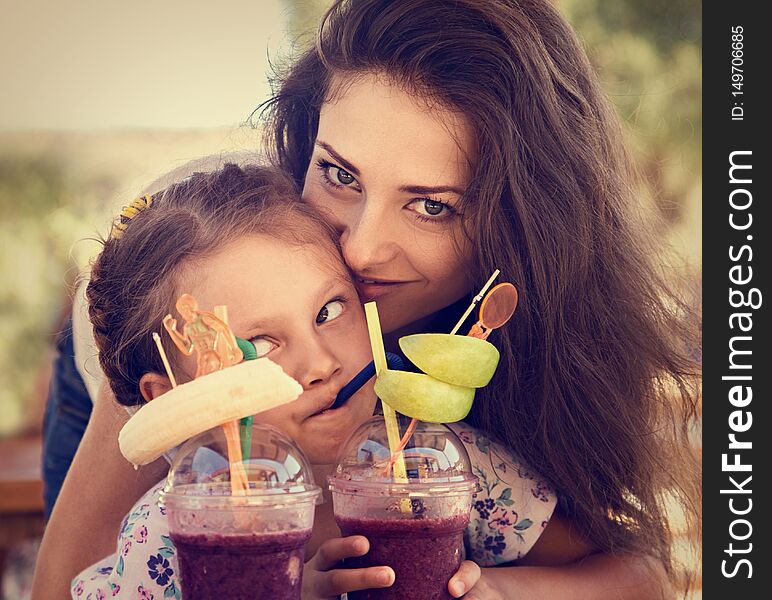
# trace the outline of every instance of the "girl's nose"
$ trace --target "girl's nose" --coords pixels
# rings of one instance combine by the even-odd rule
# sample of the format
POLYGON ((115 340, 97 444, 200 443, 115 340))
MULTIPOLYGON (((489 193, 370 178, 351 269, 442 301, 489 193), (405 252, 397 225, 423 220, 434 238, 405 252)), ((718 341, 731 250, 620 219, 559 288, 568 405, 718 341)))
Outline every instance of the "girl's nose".
POLYGON ((395 259, 399 253, 399 248, 394 224, 390 218, 375 207, 376 203, 371 200, 364 200, 360 211, 351 218, 350 222, 346 224, 340 239, 344 258, 348 266, 353 270, 360 273, 387 264, 395 259))
POLYGON ((331 381, 341 370, 341 365, 335 353, 321 340, 308 339, 303 345, 303 354, 298 363, 296 378, 305 390, 323 386, 331 381))

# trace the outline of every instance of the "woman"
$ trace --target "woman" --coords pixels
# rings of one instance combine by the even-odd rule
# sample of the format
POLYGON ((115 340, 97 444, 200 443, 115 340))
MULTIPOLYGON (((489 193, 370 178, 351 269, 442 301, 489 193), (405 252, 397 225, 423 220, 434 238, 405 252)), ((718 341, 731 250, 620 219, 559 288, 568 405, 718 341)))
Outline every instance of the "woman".
MULTIPOLYGON (((278 94, 267 105, 278 162, 303 186, 304 199, 320 208, 340 233, 345 259, 356 275, 362 299, 377 299, 391 341, 409 331, 444 330, 470 295, 496 266, 518 287, 522 299, 512 323, 497 342, 503 356, 498 375, 475 404, 469 422, 507 445, 553 484, 562 500, 560 513, 521 564, 541 564, 540 552, 553 557, 563 551, 566 566, 487 571, 473 592, 479 597, 495 597, 498 577, 516 577, 521 597, 602 597, 595 585, 601 580, 616 598, 624 586, 630 597, 649 598, 668 594, 661 572, 671 572, 669 530, 661 502, 662 491, 677 490, 688 505, 690 488, 668 473, 689 473, 672 461, 688 454, 682 418, 694 416, 696 367, 688 357, 688 332, 680 317, 682 306, 647 260, 652 247, 632 213, 633 181, 616 122, 574 34, 547 1, 385 1, 337 2, 326 17, 317 46, 302 56, 279 82, 278 94), (562 528, 576 541, 570 548, 550 542, 562 528)), ((126 495, 135 499, 163 472, 164 464, 133 475, 116 456, 96 455, 94 440, 117 434, 123 415, 101 397, 63 491, 62 505, 53 513, 51 539, 68 531, 57 513, 73 527, 84 510, 72 511, 80 474, 115 460, 126 495)), ((89 509, 114 514, 116 526, 131 503, 89 499, 89 509)), ((111 551, 109 541, 95 540, 94 555, 70 566, 70 573, 111 551)))

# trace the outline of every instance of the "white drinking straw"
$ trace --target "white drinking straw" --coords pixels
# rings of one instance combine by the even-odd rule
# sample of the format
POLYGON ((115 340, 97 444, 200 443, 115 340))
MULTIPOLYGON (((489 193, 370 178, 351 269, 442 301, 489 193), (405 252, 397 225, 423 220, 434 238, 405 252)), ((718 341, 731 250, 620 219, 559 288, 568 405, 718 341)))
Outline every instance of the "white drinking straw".
POLYGON ((500 269, 496 269, 490 278, 477 295, 473 298, 472 302, 462 316, 450 333, 452 335, 456 334, 459 329, 478 303, 482 300, 485 294, 493 283, 500 273, 500 269))
POLYGON ((161 339, 158 333, 154 332, 153 331, 152 335, 157 348, 160 355, 168 377, 170 381, 172 388, 176 388, 177 384, 169 363, 165 350, 162 344, 161 339))

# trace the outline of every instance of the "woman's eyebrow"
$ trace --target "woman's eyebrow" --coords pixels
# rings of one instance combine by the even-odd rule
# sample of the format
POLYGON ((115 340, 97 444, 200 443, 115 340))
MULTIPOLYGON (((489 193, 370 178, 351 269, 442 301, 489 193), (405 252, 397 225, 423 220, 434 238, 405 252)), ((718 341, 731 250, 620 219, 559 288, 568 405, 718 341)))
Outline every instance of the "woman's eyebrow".
POLYGON ((420 195, 427 195, 445 193, 450 192, 458 194, 460 197, 465 191, 461 188, 453 186, 427 186, 409 185, 407 186, 401 186, 399 189, 400 192, 420 195))
POLYGON ((350 162, 343 157, 329 144, 325 142, 317 140, 315 145, 322 148, 352 175, 359 176, 360 174, 359 170, 350 162))
MULTIPOLYGON (((406 185, 399 188, 399 192, 420 195, 440 194, 448 192, 458 194, 459 196, 463 194, 465 190, 455 186, 432 186, 410 185, 406 185)), ((324 150, 335 160, 350 173, 355 176, 360 176, 359 170, 349 161, 342 156, 329 144, 321 140, 317 140, 316 145, 324 150)))

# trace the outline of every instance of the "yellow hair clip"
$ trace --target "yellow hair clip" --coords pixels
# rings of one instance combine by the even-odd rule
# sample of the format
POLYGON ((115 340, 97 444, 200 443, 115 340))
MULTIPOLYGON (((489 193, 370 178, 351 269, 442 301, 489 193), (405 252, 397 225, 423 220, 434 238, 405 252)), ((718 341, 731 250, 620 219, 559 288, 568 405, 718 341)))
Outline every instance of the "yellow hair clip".
POLYGON ((153 199, 151 195, 146 195, 143 197, 137 198, 128 205, 123 208, 118 218, 112 227, 111 236, 112 239, 120 239, 123 235, 130 221, 138 214, 152 205, 153 199))

